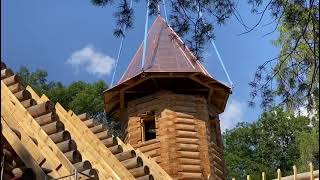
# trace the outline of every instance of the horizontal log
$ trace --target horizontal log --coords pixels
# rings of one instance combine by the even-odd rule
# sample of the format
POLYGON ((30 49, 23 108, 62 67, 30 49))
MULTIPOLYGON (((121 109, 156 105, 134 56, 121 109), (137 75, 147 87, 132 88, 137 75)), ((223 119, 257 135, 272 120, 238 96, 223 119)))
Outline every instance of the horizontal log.
POLYGON ((87 113, 83 113, 83 114, 78 115, 78 118, 83 121, 84 121, 90 118, 88 114, 87 113))
POLYGON ((25 101, 23 100, 31 99, 31 97, 32 97, 30 92, 26 90, 22 90, 16 93, 14 93, 15 97, 20 101, 25 101))
POLYGON ((202 173, 197 173, 183 172, 178 172, 178 175, 179 179, 203 179, 202 173))
POLYGON ((211 152, 210 152, 212 156, 212 159, 218 162, 222 162, 223 157, 224 156, 214 151, 213 152, 211 148, 211 152))
POLYGON ((12 85, 16 83, 20 83, 21 82, 21 78, 17 75, 14 75, 7 78, 3 79, 2 78, 3 83, 8 86, 12 85))
POLYGON ((159 139, 154 139, 146 141, 145 141, 137 145, 139 146, 136 147, 140 147, 145 146, 159 142, 160 142, 159 139))
POLYGON ((212 141, 210 144, 212 148, 216 151, 221 154, 223 154, 223 149, 214 143, 212 141))
POLYGON ((84 120, 83 123, 89 128, 90 128, 94 126, 95 124, 94 123, 94 119, 90 118, 92 119, 84 120))
POLYGON ((54 104, 50 101, 46 101, 46 102, 32 106, 28 108, 27 109, 31 116, 35 118, 36 118, 40 116, 44 115, 51 112, 55 112, 55 108, 54 104))
POLYGON ((146 175, 136 178, 136 180, 154 180, 154 177, 153 176, 149 174, 150 175, 146 175))
POLYGON ((213 161, 214 161, 222 165, 223 167, 223 159, 218 157, 216 154, 212 154, 212 157, 213 161))
POLYGON ((216 169, 218 169, 222 172, 224 172, 224 168, 223 165, 219 164, 221 163, 213 162, 213 167, 216 169))
POLYGON ((71 139, 71 136, 69 132, 67 131, 60 131, 62 132, 58 132, 50 135, 49 136, 54 143, 59 143, 63 141, 71 139))
MULTIPOLYGON (((297 174, 297 179, 300 180, 308 180, 312 178, 310 178, 311 172, 303 172, 305 173, 301 173, 297 174)), ((293 175, 290 176, 282 177, 281 180, 294 180, 294 179, 293 175)), ((319 170, 315 170, 317 171, 313 171, 313 177, 315 178, 319 178, 319 170)))
POLYGON ((177 137, 186 138, 197 138, 197 132, 184 131, 178 130, 176 131, 176 135, 177 137))
POLYGON ((179 163, 183 165, 200 165, 201 162, 200 159, 196 159, 182 158, 178 158, 179 163))
POLYGON ((191 144, 198 144, 196 145, 200 144, 200 140, 197 138, 192 139, 194 138, 176 138, 176 142, 178 143, 191 144))
POLYGON ((150 171, 148 166, 142 166, 137 168, 131 169, 129 171, 135 178, 150 174, 150 171))
POLYGON ((113 135, 109 132, 111 131, 106 130, 95 134, 100 140, 106 139, 112 136, 113 135))
POLYGON ((46 135, 50 135, 64 130, 64 128, 65 128, 63 123, 60 121, 57 121, 41 126, 43 130, 48 134, 46 135))
POLYGON ((1 61, 1 70, 6 69, 7 68, 6 64, 1 61))
POLYGON ((196 131, 196 129, 195 125, 181 124, 176 124, 176 130, 192 131, 196 131))
POLYGON ((219 152, 212 148, 208 149, 210 150, 210 152, 213 156, 214 157, 215 156, 220 159, 223 159, 223 155, 219 153, 219 152))
POLYGON ((91 169, 92 167, 91 163, 87 160, 80 162, 73 164, 73 166, 78 170, 76 171, 81 172, 88 169, 91 169))
POLYGON ((60 150, 64 153, 72 150, 76 150, 77 149, 77 145, 75 141, 71 139, 69 140, 67 140, 56 144, 60 150))
POLYGON ((191 107, 179 106, 174 106, 170 108, 171 110, 181 112, 192 113, 196 113, 197 111, 195 107, 191 107))
POLYGON ((31 168, 21 167, 13 169, 12 173, 15 175, 15 179, 21 178, 26 179, 34 179, 36 178, 35 174, 31 168))
POLYGON ((93 132, 91 133, 97 134, 95 133, 99 133, 106 130, 103 124, 99 124, 101 125, 97 125, 89 129, 93 132))
POLYGON ((137 149, 140 149, 141 152, 145 152, 150 151, 157 149, 161 148, 160 147, 160 142, 159 142, 157 143, 156 143, 144 146, 141 146, 137 149))
POLYGON ((112 146, 108 148, 113 154, 117 154, 123 152, 123 149, 121 145, 114 145, 116 146, 112 146))
POLYGON ((180 165, 179 167, 179 171, 186 172, 201 173, 201 166, 199 165, 180 165))
POLYGON ((178 112, 173 112, 174 114, 177 118, 186 119, 193 119, 194 117, 195 116, 186 113, 178 112))
POLYGON ((221 169, 215 168, 214 169, 214 174, 222 179, 226 178, 225 177, 225 176, 223 172, 224 171, 219 170, 221 169))
POLYGON ((25 107, 23 108, 28 108, 37 104, 37 102, 33 99, 28 99, 21 102, 21 104, 25 107))
POLYGON ((117 141, 116 137, 111 137, 106 139, 105 139, 101 141, 106 147, 110 147, 113 146, 117 144, 117 141))
POLYGON ((4 69, 2 70, 1 71, 1 80, 9 77, 13 75, 13 71, 10 69, 4 69))
POLYGON ((187 151, 198 152, 199 150, 199 145, 190 144, 186 144, 178 143, 177 146, 177 150, 183 151, 187 151))
POLYGON ((77 163, 82 161, 82 157, 81 153, 77 150, 73 150, 69 151, 64 153, 64 154, 69 161, 73 164, 77 163))
MULTIPOLYGON (((98 171, 95 169, 88 169, 83 171, 80 173, 87 174, 85 175, 90 176, 90 180, 97 180, 99 179, 98 175, 98 171)), ((80 174, 78 175, 80 176, 79 179, 87 179, 89 178, 80 174)))
POLYGON ((200 153, 198 152, 181 151, 177 151, 177 157, 186 158, 195 159, 199 159, 200 157, 200 153))
POLYGON ((141 158, 137 156, 135 157, 133 157, 133 158, 122 161, 121 162, 128 170, 133 169, 139 167, 143 165, 143 162, 141 158))
POLYGON ((196 121, 193 119, 179 118, 175 118, 175 123, 180 124, 184 124, 195 125, 196 121))
POLYGON ((8 86, 9 90, 13 93, 15 93, 25 89, 21 84, 22 83, 16 83, 14 84, 10 85, 12 86, 8 86))
POLYGON ((115 155, 116 157, 119 161, 123 161, 129 159, 130 159, 136 156, 136 154, 134 150, 127 150, 129 151, 125 151, 115 155))
POLYGON ((152 158, 156 156, 160 155, 160 149, 155 149, 155 150, 144 152, 144 154, 146 154, 148 156, 152 157, 152 158))
POLYGON ((51 123, 55 121, 58 121, 59 119, 58 115, 54 112, 50 112, 50 113, 40 116, 36 118, 35 119, 40 126, 41 126, 51 123))

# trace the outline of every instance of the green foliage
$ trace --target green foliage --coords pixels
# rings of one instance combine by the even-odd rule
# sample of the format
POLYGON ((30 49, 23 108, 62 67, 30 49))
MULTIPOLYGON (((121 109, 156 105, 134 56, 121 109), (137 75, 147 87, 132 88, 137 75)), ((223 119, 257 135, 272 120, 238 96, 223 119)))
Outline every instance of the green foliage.
POLYGON ((297 163, 301 170, 302 171, 308 171, 309 168, 306 162, 311 162, 315 165, 314 166, 315 169, 319 169, 319 121, 315 121, 314 124, 314 128, 310 131, 303 131, 298 133, 297 143, 300 155, 300 156, 297 163))
POLYGON ((246 175, 250 174, 253 179, 260 179, 262 171, 267 173, 269 179, 276 177, 276 169, 279 168, 282 170, 284 175, 292 174, 292 166, 296 165, 303 170, 311 159, 318 166, 320 161, 315 158, 319 156, 319 148, 315 148, 319 146, 319 139, 317 139, 319 132, 317 128, 311 128, 307 126, 309 123, 309 119, 305 117, 295 117, 288 112, 284 112, 281 108, 276 108, 271 111, 263 113, 259 119, 259 120, 253 123, 239 123, 234 129, 226 131, 223 135, 225 147, 225 159, 227 167, 228 178, 237 177, 237 179, 245 179, 246 175))
POLYGON ((103 112, 104 106, 102 95, 103 89, 104 91, 107 87, 104 81, 101 80, 93 83, 87 83, 80 81, 72 82, 69 86, 65 86, 60 82, 52 81, 48 83, 47 79, 48 73, 44 70, 37 70, 34 72, 30 72, 26 67, 22 67, 17 74, 21 76, 25 84, 30 85, 39 95, 46 94, 51 101, 55 103, 59 102, 64 108, 68 109, 72 109, 75 113, 79 114, 87 112, 91 115, 94 115, 100 112, 103 112))
POLYGON ((104 104, 103 100, 102 93, 107 87, 104 81, 100 80, 93 83, 88 83, 81 81, 72 82, 69 86, 65 86, 60 82, 52 81, 48 82, 47 79, 48 73, 44 70, 36 70, 35 72, 31 72, 25 67, 21 67, 17 74, 22 77, 25 85, 30 85, 35 91, 39 95, 45 94, 51 101, 55 103, 59 102, 66 110, 71 110, 78 114, 87 113, 96 120, 107 125, 108 127, 116 133, 119 134, 120 130, 120 125, 116 122, 111 120, 104 112, 104 104))
MULTIPOLYGON (((296 111, 302 108, 307 108, 310 112, 315 111, 319 112, 319 108, 318 104, 319 100, 319 22, 319 1, 291 1, 283 0, 282 2, 286 7, 278 20, 279 28, 278 26, 279 34, 278 39, 272 42, 275 46, 280 48, 280 52, 278 57, 267 61, 259 67, 252 82, 249 84, 252 88, 251 96, 253 100, 257 96, 261 96, 261 105, 266 109, 272 108, 275 103, 281 105, 291 111, 296 111)), ((253 105, 252 101, 249 102, 253 105)))

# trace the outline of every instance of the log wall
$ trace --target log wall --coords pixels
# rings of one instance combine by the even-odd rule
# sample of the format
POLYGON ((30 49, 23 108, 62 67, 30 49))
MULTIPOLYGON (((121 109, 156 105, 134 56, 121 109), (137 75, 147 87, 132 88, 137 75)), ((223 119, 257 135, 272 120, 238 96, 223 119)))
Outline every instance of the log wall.
POLYGON ((221 141, 221 136, 219 120, 209 118, 208 106, 205 98, 200 96, 176 94, 166 91, 162 91, 157 93, 135 100, 129 102, 127 106, 128 122, 123 122, 124 134, 123 138, 125 142, 130 144, 135 148, 154 159, 173 179, 184 179, 188 178, 199 179, 208 179, 208 177, 216 177, 216 179, 224 179, 224 168, 222 143, 217 145, 217 139, 221 141), (156 137, 158 138, 146 141, 143 140, 143 116, 150 112, 155 112, 156 137))

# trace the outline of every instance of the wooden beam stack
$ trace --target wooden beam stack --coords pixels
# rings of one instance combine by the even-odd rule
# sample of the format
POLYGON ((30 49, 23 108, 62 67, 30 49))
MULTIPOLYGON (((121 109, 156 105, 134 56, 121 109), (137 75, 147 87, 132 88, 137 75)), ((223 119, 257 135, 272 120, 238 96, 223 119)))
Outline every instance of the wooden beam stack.
MULTIPOLYGON (((13 74, 11 70, 6 68, 5 64, 1 61, 1 91, 5 93, 1 97, 1 114, 6 122, 10 121, 10 118, 21 118, 19 123, 24 127, 22 127, 30 130, 25 132, 34 139, 40 142, 38 146, 45 144, 46 147, 50 146, 52 152, 56 151, 56 158, 60 161, 62 166, 66 166, 68 173, 72 174, 75 168, 78 167, 78 163, 83 163, 81 154, 77 149, 76 143, 70 139, 71 137, 67 135, 69 133, 64 131, 65 128, 63 123, 54 115, 55 111, 54 104, 49 101, 42 103, 36 103, 31 97, 31 93, 22 85, 21 78, 13 74), (32 131, 31 129, 40 131, 40 135, 32 131), (53 136, 53 139, 49 138, 53 136), (28 122, 26 122, 28 118, 28 122)), ((86 174, 94 178, 98 177, 97 170, 91 169, 90 174, 86 174)), ((85 173, 87 169, 80 169, 85 173)), ((65 172, 60 174, 67 175, 65 172)), ((56 168, 60 170, 61 166, 56 168)))

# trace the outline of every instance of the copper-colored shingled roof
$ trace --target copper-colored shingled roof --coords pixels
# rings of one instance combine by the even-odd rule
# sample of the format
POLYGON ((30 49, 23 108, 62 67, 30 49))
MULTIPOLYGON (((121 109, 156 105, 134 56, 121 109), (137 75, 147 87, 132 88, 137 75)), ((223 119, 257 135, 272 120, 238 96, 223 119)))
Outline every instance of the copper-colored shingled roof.
MULTIPOLYGON (((204 74, 210 76, 209 74, 201 64, 201 63, 197 61, 193 55, 187 47, 183 45, 183 43, 176 33, 167 24, 161 16, 157 16, 157 17, 150 29, 148 33, 146 54, 144 66, 143 68, 144 72, 199 72, 204 74)), ((118 83, 119 85, 127 80, 132 78, 142 72, 141 66, 143 50, 143 43, 142 43, 133 58, 127 69, 118 83)))
POLYGON ((134 56, 119 82, 113 87, 104 91, 105 111, 109 114, 115 114, 114 116, 118 118, 118 110, 124 108, 126 102, 138 97, 147 93, 151 93, 160 89, 165 89, 172 91, 179 89, 180 87, 179 83, 186 82, 191 84, 188 87, 191 93, 196 93, 204 95, 208 99, 208 103, 213 105, 218 113, 220 113, 224 111, 227 100, 231 92, 230 88, 214 79, 194 56, 188 48, 184 44, 178 35, 167 24, 162 17, 158 16, 151 27, 148 33, 146 54, 143 72, 141 67, 143 50, 143 45, 142 43, 134 56), (201 85, 203 91, 197 91, 201 85), (131 93, 138 93, 134 95, 131 93), (175 83, 173 85, 169 83, 175 83))

